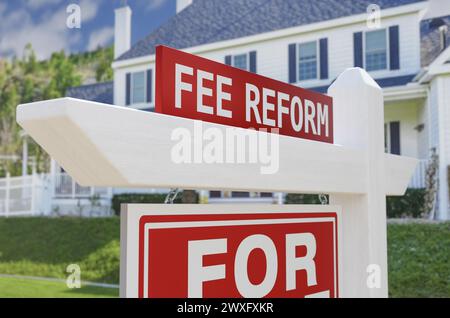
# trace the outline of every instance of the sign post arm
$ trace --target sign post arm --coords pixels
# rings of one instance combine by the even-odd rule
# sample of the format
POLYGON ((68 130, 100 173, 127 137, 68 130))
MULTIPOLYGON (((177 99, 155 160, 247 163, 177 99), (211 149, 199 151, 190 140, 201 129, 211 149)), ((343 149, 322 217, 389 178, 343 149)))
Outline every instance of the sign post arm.
POLYGON ((333 97, 334 107, 335 143, 346 147, 365 151, 366 170, 367 194, 330 194, 330 204, 342 206, 342 216, 341 221, 342 229, 341 244, 342 274, 340 283, 341 288, 341 297, 387 297, 388 293, 387 278, 387 257, 385 185, 384 134, 383 126, 384 120, 384 109, 382 91, 376 82, 362 68, 351 68, 341 74, 328 90, 328 94, 333 97))

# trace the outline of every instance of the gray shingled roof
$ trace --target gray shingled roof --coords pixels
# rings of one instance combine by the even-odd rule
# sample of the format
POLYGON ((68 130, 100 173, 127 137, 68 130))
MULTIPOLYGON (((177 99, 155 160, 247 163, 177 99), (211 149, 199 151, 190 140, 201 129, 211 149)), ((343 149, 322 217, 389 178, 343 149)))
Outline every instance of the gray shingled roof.
MULTIPOLYGON (((393 87, 397 86, 401 86, 405 85, 409 83, 413 80, 416 75, 417 74, 412 74, 408 75, 384 78, 374 79, 378 84, 381 88, 393 87)), ((327 93, 328 87, 333 83, 330 83, 330 85, 321 86, 308 88, 309 89, 315 91, 319 93, 327 93)))
MULTIPOLYGON (((167 22, 143 39, 137 42, 131 49, 120 56, 117 60, 123 60, 154 54, 156 45, 162 44, 180 49, 215 42, 232 39, 323 21, 362 13, 366 12, 367 6, 375 2, 371 0, 241 0, 194 0, 192 4, 178 14, 174 16, 167 22)), ((382 9, 420 2, 425 0, 378 0, 375 1, 382 9)))
POLYGON ((449 30, 447 33, 447 47, 450 43, 450 16, 444 16, 446 17, 435 18, 421 21, 420 29, 421 35, 421 65, 426 66, 430 64, 443 50, 440 45, 440 36, 439 27, 442 25, 447 25, 449 30))
POLYGON ((104 83, 99 83, 68 88, 65 96, 70 97, 81 99, 98 102, 109 104, 113 104, 113 82, 102 82, 104 83))

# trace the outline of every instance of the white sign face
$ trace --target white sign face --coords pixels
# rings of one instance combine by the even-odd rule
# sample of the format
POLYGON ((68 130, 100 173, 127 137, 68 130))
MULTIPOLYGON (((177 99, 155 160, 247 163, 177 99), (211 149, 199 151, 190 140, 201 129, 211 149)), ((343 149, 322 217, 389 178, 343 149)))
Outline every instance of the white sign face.
POLYGON ((154 298, 169 297, 183 298, 188 297, 228 298, 241 297, 339 297, 340 249, 340 208, 336 206, 319 205, 194 205, 128 204, 121 214, 121 296, 126 297, 154 298))

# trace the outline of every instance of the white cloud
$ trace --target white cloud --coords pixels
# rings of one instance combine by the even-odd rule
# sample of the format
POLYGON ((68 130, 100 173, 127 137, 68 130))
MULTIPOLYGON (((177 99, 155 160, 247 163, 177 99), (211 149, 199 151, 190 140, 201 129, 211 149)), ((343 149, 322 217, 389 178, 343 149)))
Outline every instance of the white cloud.
POLYGON ((166 0, 147 0, 146 3, 146 9, 150 11, 153 10, 160 8, 163 5, 168 1, 166 0))
POLYGON ((96 17, 99 9, 100 1, 96 0, 97 1, 88 0, 84 0, 79 3, 80 6, 82 22, 86 22, 90 21, 96 17))
MULTIPOLYGON (((5 9, 0 9, 0 19, 2 27, 0 31, 0 56, 10 56, 12 55, 21 56, 24 48, 27 43, 31 43, 36 53, 38 59, 44 59, 50 56, 52 52, 58 51, 64 49, 67 53, 73 45, 78 44, 81 39, 80 29, 68 29, 66 25, 67 14, 65 5, 56 10, 46 11, 37 20, 27 8, 16 9, 12 12, 5 13, 5 9)), ((98 12, 100 1, 94 1, 84 0, 80 2, 82 23, 80 28, 84 29, 82 24, 95 18, 98 12)), ((47 2, 55 0, 36 0, 43 2, 47 2)))
POLYGON ((87 45, 87 50, 91 51, 96 49, 98 47, 107 45, 113 37, 114 35, 114 28, 112 27, 106 27, 99 30, 97 30, 91 33, 89 40, 88 47, 87 45))
POLYGON ((59 4, 62 1, 60 0, 27 0, 28 7, 34 10, 37 9, 39 9, 46 6, 51 5, 59 4))

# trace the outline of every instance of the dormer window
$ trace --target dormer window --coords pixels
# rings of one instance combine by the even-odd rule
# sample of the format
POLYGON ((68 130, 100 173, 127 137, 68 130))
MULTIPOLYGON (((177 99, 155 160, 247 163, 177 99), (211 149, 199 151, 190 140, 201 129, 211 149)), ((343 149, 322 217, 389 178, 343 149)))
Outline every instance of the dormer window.
POLYGON ((388 62, 387 61, 388 57, 387 42, 387 37, 386 28, 381 30, 370 31, 365 33, 365 69, 368 71, 384 70, 387 69, 388 62))

